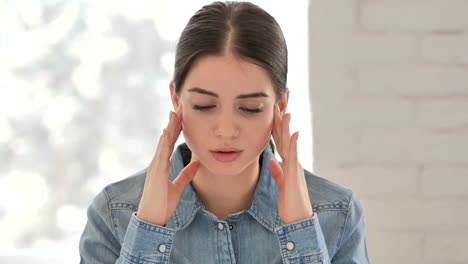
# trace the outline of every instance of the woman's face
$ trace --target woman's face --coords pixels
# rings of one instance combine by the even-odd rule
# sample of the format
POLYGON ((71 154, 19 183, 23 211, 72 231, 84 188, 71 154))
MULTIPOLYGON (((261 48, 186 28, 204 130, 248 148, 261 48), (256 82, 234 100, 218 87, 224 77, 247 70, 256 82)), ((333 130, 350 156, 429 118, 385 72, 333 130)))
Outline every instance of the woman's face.
POLYGON ((180 103, 182 107, 183 133, 186 141, 192 152, 193 158, 199 160, 203 166, 216 175, 234 175, 240 173, 250 166, 254 166, 259 156, 268 143, 271 134, 276 94, 272 81, 264 69, 254 64, 230 55, 222 55, 218 56, 206 56, 199 59, 194 63, 185 80, 179 96, 171 94, 176 108, 180 103))

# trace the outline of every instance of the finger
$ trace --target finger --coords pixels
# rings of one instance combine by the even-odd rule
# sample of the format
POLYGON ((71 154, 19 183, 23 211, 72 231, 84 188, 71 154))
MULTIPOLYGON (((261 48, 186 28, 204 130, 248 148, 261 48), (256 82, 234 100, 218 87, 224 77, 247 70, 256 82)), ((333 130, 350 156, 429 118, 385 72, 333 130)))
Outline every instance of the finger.
POLYGON ((273 139, 275 143, 277 149, 281 156, 282 150, 282 146, 280 138, 281 132, 281 119, 278 105, 276 105, 275 108, 274 112, 273 125, 272 133, 273 139))
POLYGON ((149 168, 151 169, 156 166, 158 162, 161 155, 161 153, 164 147, 163 144, 164 138, 166 133, 166 129, 164 127, 163 130, 160 136, 157 147, 152 160, 149 168))
POLYGON ((180 137, 180 133, 182 130, 182 105, 179 105, 175 112, 171 111, 170 110, 169 117, 169 121, 167 127, 167 128, 169 132, 170 139, 170 143, 169 147, 171 148, 171 151, 173 151, 175 143, 177 142, 179 135, 180 137))
POLYGON ((160 152, 161 147, 161 143, 164 131, 164 128, 159 138, 158 143, 156 147, 156 149, 153 156, 150 166, 151 168, 151 164, 155 162, 156 158, 160 152))
POLYGON ((283 160, 288 160, 290 141, 291 137, 290 130, 289 131, 290 127, 291 114, 289 113, 283 117, 281 125, 281 138, 283 154, 283 160))
POLYGON ((184 189, 188 183, 192 180, 200 166, 200 162, 198 161, 192 161, 183 169, 172 183, 172 186, 177 195, 181 194, 184 189))
POLYGON ((290 180, 300 184, 303 186, 307 186, 306 181, 304 176, 300 177, 300 175, 303 175, 303 168, 300 163, 298 159, 298 147, 297 149, 298 143, 299 131, 296 131, 291 137, 291 141, 290 145, 288 165, 288 175, 292 175, 291 176, 290 180))
POLYGON ((176 113, 172 111, 170 111, 169 114, 169 119, 166 129, 167 127, 167 129, 169 133, 169 137, 171 142, 174 141, 174 137, 175 139, 177 135, 177 131, 180 125, 180 119, 176 113))
POLYGON ((290 142, 289 151, 288 149, 289 153, 288 157, 289 157, 288 161, 289 165, 288 168, 295 169, 293 168, 297 168, 298 160, 298 155, 297 144, 299 133, 297 130, 291 137, 290 142))
MULTIPOLYGON (((177 123, 176 123, 177 125, 176 130, 181 130, 182 128, 182 105, 181 103, 175 111, 175 115, 177 119, 176 118, 177 123)), ((180 134, 180 131, 179 132, 180 134)))
POLYGON ((271 174, 278 186, 280 189, 283 184, 284 178, 283 170, 282 169, 276 161, 277 160, 271 159, 270 159, 268 164, 271 174))
POLYGON ((172 153, 174 146, 178 139, 182 130, 182 123, 180 115, 179 115, 175 112, 170 111, 170 118, 168 126, 168 128, 170 136, 170 142, 169 147, 172 153))
POLYGON ((170 140, 170 136, 168 130, 169 129, 163 129, 163 134, 160 143, 160 152, 157 161, 158 168, 162 168, 157 172, 162 174, 166 174, 169 170, 169 161, 170 157, 172 154, 173 149, 170 148, 170 144, 171 144, 170 140))
POLYGON ((179 104, 179 105, 175 111, 178 116, 181 117, 182 115, 182 104, 179 104))
POLYGON ((165 172, 169 170, 168 163, 168 159, 165 159, 164 156, 166 152, 164 151, 166 143, 167 138, 167 134, 166 129, 163 129, 159 139, 157 148, 154 154, 151 162, 147 169, 147 174, 145 180, 145 186, 152 184, 160 185, 162 180, 164 179, 165 172))
MULTIPOLYGON (((180 134, 181 128, 180 122, 181 123, 179 115, 171 111, 169 115, 169 120, 167 128, 163 128, 163 130, 159 140, 157 148, 149 167, 149 174, 156 174, 155 177, 160 178, 159 175, 166 175, 169 170, 169 160, 174 148, 174 145, 177 139, 180 134)), ((181 107, 178 108, 180 114, 181 107)))
POLYGON ((147 175, 148 175, 145 179, 145 185, 147 185, 150 178, 149 176, 153 174, 156 167, 157 159, 157 158, 159 155, 161 147, 161 143, 163 135, 163 132, 160 136, 156 150, 150 163, 147 170, 147 175))

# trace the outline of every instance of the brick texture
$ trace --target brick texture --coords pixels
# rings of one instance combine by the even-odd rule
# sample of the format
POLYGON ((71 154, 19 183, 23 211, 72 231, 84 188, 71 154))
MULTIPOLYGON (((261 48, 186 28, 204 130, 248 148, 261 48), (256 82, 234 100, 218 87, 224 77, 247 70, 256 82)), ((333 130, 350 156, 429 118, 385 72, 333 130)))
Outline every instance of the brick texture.
MULTIPOLYGON (((422 43, 421 52, 423 60, 429 62, 449 63, 454 64, 464 64, 468 63, 468 34, 458 34, 436 35, 430 35, 423 38, 422 43)), ((468 17, 464 19, 468 21, 468 17)), ((465 29, 465 33, 468 28, 465 29)))
POLYGON ((401 263, 468 263, 468 253, 464 248, 468 243, 468 136, 468 0, 357 0, 347 1, 311 0, 309 9, 310 51, 310 91, 313 119, 314 151, 314 171, 320 175, 352 188, 364 206, 368 228, 368 246, 371 262, 380 264, 401 263))
POLYGON ((374 30, 387 30, 413 32, 455 31, 468 29, 468 21, 467 17, 468 11, 468 6, 464 0, 452 0, 448 1, 440 0, 395 0, 391 1, 362 1, 360 7, 360 15, 359 19, 362 23, 363 28, 374 30))

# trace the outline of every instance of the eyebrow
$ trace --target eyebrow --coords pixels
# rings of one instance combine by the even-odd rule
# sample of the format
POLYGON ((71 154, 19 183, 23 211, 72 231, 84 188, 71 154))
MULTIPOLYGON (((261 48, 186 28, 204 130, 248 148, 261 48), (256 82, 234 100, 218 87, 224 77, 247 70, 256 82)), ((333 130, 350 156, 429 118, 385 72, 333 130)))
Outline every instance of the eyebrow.
MULTIPOLYGON (((253 92, 255 93, 243 94, 239 95, 235 98, 238 99, 254 98, 263 97, 269 97, 266 93, 262 92, 253 92)), ((194 92, 210 96, 214 97, 219 98, 219 95, 213 92, 197 87, 194 87, 188 90, 190 92, 194 92)))

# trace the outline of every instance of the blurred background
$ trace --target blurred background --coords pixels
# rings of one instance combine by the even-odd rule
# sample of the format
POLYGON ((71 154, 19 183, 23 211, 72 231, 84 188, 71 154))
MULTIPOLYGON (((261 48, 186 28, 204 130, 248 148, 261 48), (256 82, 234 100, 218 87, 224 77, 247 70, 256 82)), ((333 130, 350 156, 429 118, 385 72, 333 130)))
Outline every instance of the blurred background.
MULTIPOLYGON (((213 1, 140 1, 120 0, 116 1, 66 0, 13 0, 0 2, 0 263, 79 263, 78 242, 86 221, 86 209, 96 194, 107 184, 120 180, 146 167, 151 160, 163 127, 167 124, 168 112, 172 109, 168 89, 173 71, 175 46, 180 33, 190 17, 203 5, 213 1)), ((309 109, 308 72, 307 1, 302 0, 293 5, 268 1, 254 1, 275 16, 282 27, 290 49, 290 71, 288 84, 292 91, 290 109, 293 114, 293 129, 301 131, 301 157, 305 167, 312 170, 312 153, 311 114, 303 109, 309 109)))
MULTIPOLYGON (((434 263, 455 264, 468 263, 468 209, 468 0, 319 0, 286 2, 254 1, 275 16, 283 29, 290 52, 288 84, 291 90, 292 129, 301 131, 299 153, 304 167, 354 190, 364 206, 368 230, 368 248, 372 263, 434 263)), ((172 73, 175 44, 182 29, 192 14, 208 1, 164 1, 4 0, 0 6, 0 263, 79 263, 78 240, 86 222, 86 209, 93 198, 103 187, 144 168, 149 163, 170 109, 168 86, 172 73)))
POLYGON ((363 203, 366 214, 368 233, 368 247, 372 263, 409 263, 442 264, 468 263, 468 202, 468 0, 349 0, 310 0, 309 13, 310 94, 313 117, 314 169, 317 173, 352 188, 363 203))

